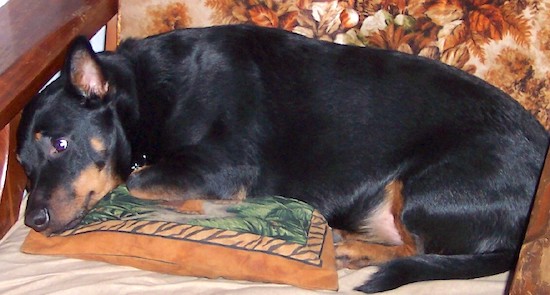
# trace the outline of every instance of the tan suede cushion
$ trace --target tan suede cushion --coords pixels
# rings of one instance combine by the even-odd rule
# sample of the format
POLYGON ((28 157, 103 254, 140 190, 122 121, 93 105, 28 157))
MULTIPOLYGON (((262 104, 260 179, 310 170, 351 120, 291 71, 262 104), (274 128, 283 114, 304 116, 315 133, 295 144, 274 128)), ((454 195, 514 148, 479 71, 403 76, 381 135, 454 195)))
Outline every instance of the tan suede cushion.
POLYGON ((102 261, 170 274, 279 283, 288 284, 310 289, 323 289, 336 290, 338 285, 331 231, 323 217, 304 202, 280 197, 270 197, 246 200, 238 203, 232 203, 201 200, 193 200, 178 204, 170 204, 139 200, 130 196, 124 186, 115 190, 97 205, 77 227, 54 236, 47 237, 31 230, 22 247, 23 252, 31 254, 61 255, 69 257, 102 261))

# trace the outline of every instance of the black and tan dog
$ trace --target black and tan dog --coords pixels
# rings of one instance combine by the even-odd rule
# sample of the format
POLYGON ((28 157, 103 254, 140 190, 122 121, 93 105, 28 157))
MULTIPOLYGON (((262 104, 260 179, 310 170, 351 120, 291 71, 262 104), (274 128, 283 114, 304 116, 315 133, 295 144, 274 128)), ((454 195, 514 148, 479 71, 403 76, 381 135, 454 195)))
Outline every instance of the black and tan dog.
POLYGON ((18 156, 30 180, 30 194, 25 219, 27 225, 48 235, 74 226, 99 199, 124 180, 134 196, 174 201, 200 197, 227 199, 278 194, 307 201, 321 211, 333 227, 342 231, 337 250, 340 266, 357 267, 372 264, 380 265, 379 271, 358 290, 373 292, 394 288, 410 282, 435 279, 470 278, 503 272, 513 267, 548 142, 548 134, 536 120, 509 96, 476 78, 438 62, 389 51, 335 45, 276 30, 243 26, 231 26, 177 31, 141 40, 125 40, 115 53, 94 54, 85 38, 76 39, 70 48, 61 77, 33 99, 23 113, 18 136, 18 156), (147 166, 132 173, 131 166, 146 155, 147 166))

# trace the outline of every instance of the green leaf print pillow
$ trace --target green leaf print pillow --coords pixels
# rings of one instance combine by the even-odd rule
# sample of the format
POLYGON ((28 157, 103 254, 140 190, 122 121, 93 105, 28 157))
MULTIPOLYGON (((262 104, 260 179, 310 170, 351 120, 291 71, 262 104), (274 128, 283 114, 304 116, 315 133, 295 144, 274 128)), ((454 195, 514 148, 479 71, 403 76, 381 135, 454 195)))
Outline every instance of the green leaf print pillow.
POLYGON ((297 200, 275 196, 240 201, 190 200, 183 202, 161 202, 133 198, 125 187, 121 185, 101 200, 75 228, 50 237, 46 237, 31 230, 22 247, 23 252, 31 254, 61 255, 69 257, 102 261, 170 274, 267 282, 288 284, 310 289, 323 289, 336 290, 338 286, 331 231, 322 215, 307 204, 297 200))

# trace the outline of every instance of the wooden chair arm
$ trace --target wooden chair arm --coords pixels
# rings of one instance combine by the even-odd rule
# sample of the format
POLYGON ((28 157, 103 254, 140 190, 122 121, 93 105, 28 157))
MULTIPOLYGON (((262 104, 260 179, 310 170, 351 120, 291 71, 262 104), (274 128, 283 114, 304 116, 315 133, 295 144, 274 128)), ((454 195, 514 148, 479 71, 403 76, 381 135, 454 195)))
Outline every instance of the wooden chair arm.
POLYGON ((538 189, 533 204, 530 219, 515 271, 511 281, 510 294, 518 295, 529 294, 550 294, 550 151, 547 155, 544 167, 540 179, 538 189))

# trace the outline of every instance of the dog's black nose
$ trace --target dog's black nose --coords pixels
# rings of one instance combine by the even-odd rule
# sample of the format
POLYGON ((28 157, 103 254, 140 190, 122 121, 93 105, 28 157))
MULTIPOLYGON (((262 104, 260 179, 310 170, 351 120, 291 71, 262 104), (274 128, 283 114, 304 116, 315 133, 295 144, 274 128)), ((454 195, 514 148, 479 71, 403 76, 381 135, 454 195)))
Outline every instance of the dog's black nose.
POLYGON ((42 231, 48 227, 50 219, 49 213, 47 209, 48 208, 42 208, 40 209, 35 209, 28 213, 25 219, 25 224, 33 229, 38 232, 42 231))

